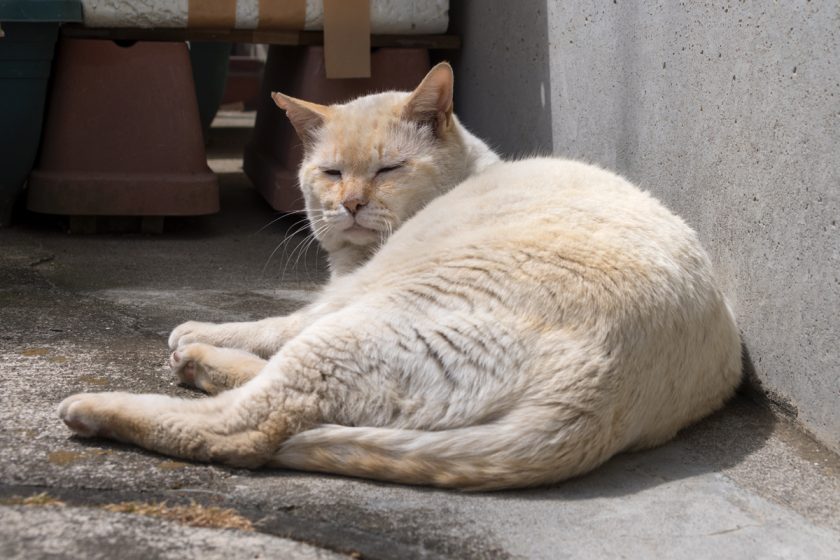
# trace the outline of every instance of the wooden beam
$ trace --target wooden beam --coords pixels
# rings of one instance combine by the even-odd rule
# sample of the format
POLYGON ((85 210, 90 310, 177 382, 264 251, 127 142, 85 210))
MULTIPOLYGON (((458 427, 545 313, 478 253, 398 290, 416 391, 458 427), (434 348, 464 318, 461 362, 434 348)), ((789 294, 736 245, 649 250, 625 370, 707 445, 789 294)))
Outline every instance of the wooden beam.
MULTIPOLYGON (((323 31, 287 31, 241 30, 236 29, 214 30, 186 28, 89 28, 76 24, 68 24, 61 27, 62 35, 66 37, 132 41, 170 41, 174 42, 191 41, 250 43, 293 46, 302 46, 323 45, 323 31)), ((448 50, 459 49, 461 45, 460 37, 456 35, 371 35, 371 47, 416 48, 441 49, 448 50)))

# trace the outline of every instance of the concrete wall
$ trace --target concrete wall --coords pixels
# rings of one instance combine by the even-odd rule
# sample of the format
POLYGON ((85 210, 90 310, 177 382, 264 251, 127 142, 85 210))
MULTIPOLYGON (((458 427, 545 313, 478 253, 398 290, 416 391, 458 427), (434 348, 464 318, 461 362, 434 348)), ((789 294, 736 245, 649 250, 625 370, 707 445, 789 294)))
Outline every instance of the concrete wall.
POLYGON ((840 1, 714 2, 544 0, 523 3, 500 0, 452 1, 465 42, 462 55, 456 61, 457 110, 466 124, 511 155, 546 146, 556 154, 584 159, 619 171, 652 192, 699 231, 734 306, 763 391, 794 412, 809 431, 840 452, 840 137, 840 1), (544 105, 534 101, 546 80, 546 65, 550 90, 544 105), (550 143, 540 126, 547 119, 551 122, 550 143))
POLYGON ((455 54, 451 61, 456 69, 455 110, 461 120, 469 123, 469 128, 501 152, 513 156, 550 153, 552 149, 551 91, 548 46, 547 6, 545 0, 520 0, 507 2, 499 0, 462 2, 451 0, 451 18, 453 26, 458 28, 465 48, 455 54))

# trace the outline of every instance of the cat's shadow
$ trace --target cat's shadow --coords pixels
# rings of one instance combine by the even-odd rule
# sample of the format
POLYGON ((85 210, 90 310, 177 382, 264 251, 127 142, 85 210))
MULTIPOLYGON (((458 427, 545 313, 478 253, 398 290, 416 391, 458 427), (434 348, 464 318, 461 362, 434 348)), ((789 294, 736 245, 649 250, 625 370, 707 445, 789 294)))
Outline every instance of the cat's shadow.
MULTIPOLYGON (((742 350, 744 382, 737 395, 721 410, 679 433, 673 441, 656 448, 637 452, 620 454, 590 473, 549 487, 544 486, 531 489, 469 493, 501 500, 514 499, 545 500, 582 500, 629 495, 667 483, 705 474, 722 472, 741 463, 744 459, 761 448, 774 431, 776 420, 768 408, 755 401, 755 372, 748 350, 744 346, 742 350)), ((218 467, 233 472, 246 472, 250 478, 307 477, 347 479, 334 475, 272 469, 248 471, 218 467)), ((71 438, 81 445, 99 448, 104 445, 127 452, 160 459, 157 454, 128 445, 96 439, 77 438, 71 438)), ((391 486, 401 485, 361 479, 361 484, 391 486)), ((413 487, 417 492, 441 492, 435 488, 413 487)))
POLYGON ((774 431, 777 420, 768 408, 756 402, 754 385, 755 371, 747 348, 742 346, 744 381, 738 393, 723 409, 694 425, 680 432, 674 440, 657 448, 618 455, 591 473, 553 486, 516 491, 485 494, 503 499, 566 500, 581 500, 629 495, 664 484, 710 473, 718 473, 736 466, 747 457, 763 447, 774 431))

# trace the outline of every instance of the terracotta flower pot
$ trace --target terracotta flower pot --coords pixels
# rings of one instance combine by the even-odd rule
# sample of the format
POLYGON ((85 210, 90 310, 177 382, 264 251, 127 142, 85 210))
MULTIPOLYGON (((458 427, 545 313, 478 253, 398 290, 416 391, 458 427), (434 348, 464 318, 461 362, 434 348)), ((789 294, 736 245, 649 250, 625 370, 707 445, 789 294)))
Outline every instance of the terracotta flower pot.
POLYGON ((185 43, 139 43, 123 46, 104 40, 62 39, 59 43, 39 162, 29 181, 28 209, 38 212, 76 216, 153 216, 210 214, 219 210, 218 180, 207 165, 188 51, 185 43))
POLYGON ((382 48, 374 50, 371 57, 371 78, 328 80, 325 75, 322 46, 305 48, 272 46, 269 51, 262 83, 260 102, 253 136, 244 152, 244 170, 262 195, 274 209, 283 212, 297 211, 303 208, 302 196, 297 185, 297 170, 302 157, 302 148, 293 128, 282 111, 275 106, 269 92, 278 91, 298 98, 323 104, 340 102, 372 92, 390 90, 412 90, 431 68, 427 49, 410 49, 382 48))

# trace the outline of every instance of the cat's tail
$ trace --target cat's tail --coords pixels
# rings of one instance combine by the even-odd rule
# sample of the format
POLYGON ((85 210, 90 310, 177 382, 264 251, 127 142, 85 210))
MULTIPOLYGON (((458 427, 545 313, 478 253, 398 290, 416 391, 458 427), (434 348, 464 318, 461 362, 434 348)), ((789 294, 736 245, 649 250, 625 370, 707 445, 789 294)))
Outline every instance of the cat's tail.
POLYGON ((325 472, 409 484, 429 485, 470 490, 488 490, 539 485, 558 481, 592 470, 617 451, 610 442, 609 430, 592 415, 582 414, 558 427, 557 421, 544 423, 538 418, 532 418, 530 423, 502 421, 448 430, 427 431, 386 428, 325 425, 297 434, 286 441, 270 464, 300 470, 325 472))

